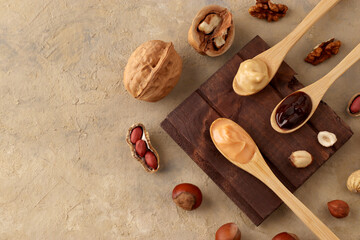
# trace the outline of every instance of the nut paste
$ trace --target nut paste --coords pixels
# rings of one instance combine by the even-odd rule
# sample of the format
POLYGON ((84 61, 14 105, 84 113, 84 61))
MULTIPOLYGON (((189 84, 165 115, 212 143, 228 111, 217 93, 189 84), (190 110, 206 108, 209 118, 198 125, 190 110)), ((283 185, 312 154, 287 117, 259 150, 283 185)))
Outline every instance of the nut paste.
POLYGON ((238 71, 234 79, 233 84, 233 88, 236 93, 240 95, 249 95, 257 92, 264 88, 269 82, 269 78, 268 69, 266 63, 258 59, 249 59, 241 63, 238 71))
POLYGON ((278 126, 283 129, 292 129, 298 126, 307 119, 312 109, 312 102, 310 96, 303 92, 295 92, 284 99, 281 103, 276 110, 275 118, 278 126))
POLYGON ((213 142, 222 154, 233 161, 243 164, 248 163, 252 158, 256 150, 256 146, 251 137, 247 133, 247 132, 234 122, 228 119, 221 118, 213 122, 210 130, 213 142))

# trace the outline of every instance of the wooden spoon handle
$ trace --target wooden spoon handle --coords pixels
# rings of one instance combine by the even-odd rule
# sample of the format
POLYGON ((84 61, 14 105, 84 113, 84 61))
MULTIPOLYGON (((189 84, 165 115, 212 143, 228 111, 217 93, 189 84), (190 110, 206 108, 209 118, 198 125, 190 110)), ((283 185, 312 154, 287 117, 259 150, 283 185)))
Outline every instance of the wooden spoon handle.
POLYGON ((278 46, 278 50, 286 54, 292 47, 305 33, 310 27, 328 11, 337 4, 340 0, 321 0, 311 11, 294 30, 289 34, 281 41, 276 45, 273 47, 278 46))
POLYGON ((235 164, 256 177, 260 180, 272 190, 302 221, 319 239, 326 240, 339 240, 339 238, 322 222, 301 202, 281 183, 268 166, 259 151, 254 156, 252 160, 247 164, 235 164))
POLYGON ((320 102, 322 97, 331 85, 346 71, 354 64, 360 59, 360 42, 346 57, 327 74, 323 77, 317 81, 310 85, 303 89, 314 98, 318 98, 320 102))
POLYGON ((274 174, 269 174, 266 179, 264 183, 278 195, 284 202, 302 221, 319 239, 328 240, 339 240, 339 238, 322 222, 299 200, 278 180, 274 174))
POLYGON ((321 239, 332 240, 339 240, 339 238, 322 222, 300 201, 276 178, 268 186, 286 203, 286 204, 303 222, 308 228, 312 230, 313 233, 321 239))

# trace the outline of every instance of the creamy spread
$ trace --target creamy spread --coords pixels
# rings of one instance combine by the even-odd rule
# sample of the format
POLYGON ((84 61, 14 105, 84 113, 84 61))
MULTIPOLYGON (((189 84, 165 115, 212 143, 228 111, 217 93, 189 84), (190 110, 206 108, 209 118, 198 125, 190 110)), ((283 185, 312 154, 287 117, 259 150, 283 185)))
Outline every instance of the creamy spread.
POLYGON ((256 146, 251 137, 247 133, 244 129, 234 122, 228 119, 221 118, 213 122, 210 129, 211 133, 212 139, 214 143, 218 149, 224 156, 232 161, 235 161, 242 164, 248 163, 252 158, 256 150, 256 146))
POLYGON ((258 59, 249 59, 241 63, 238 71, 234 79, 233 84, 233 88, 236 93, 240 95, 249 95, 257 92, 264 88, 269 82, 269 78, 268 69, 266 63, 258 59))

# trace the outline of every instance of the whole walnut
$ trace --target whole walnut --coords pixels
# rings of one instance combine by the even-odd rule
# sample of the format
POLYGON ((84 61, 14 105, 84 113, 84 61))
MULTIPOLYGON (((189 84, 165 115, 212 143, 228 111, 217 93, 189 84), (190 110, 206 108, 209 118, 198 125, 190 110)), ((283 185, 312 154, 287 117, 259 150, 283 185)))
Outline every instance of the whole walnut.
POLYGON ((177 83, 180 77, 182 69, 182 59, 175 50, 173 45, 171 42, 167 43, 160 40, 151 40, 140 45, 131 55, 125 68, 123 82, 125 87, 130 94, 137 99, 152 102, 158 101, 168 95, 173 88, 177 83))

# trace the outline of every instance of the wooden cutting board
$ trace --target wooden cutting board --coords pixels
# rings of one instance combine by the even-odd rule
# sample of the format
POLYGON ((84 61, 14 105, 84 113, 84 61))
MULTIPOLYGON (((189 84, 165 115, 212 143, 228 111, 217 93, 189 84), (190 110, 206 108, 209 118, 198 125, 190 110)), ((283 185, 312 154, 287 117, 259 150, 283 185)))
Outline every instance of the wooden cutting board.
POLYGON ((322 102, 309 122, 296 132, 284 135, 276 132, 271 127, 269 118, 273 109, 281 99, 290 93, 304 86, 294 78, 295 72, 286 63, 282 64, 270 85, 260 92, 254 95, 245 97, 238 96, 232 89, 232 81, 241 62, 258 54, 270 47, 258 36, 252 40, 183 102, 166 117, 161 126, 175 141, 198 165, 256 225, 260 225, 267 217, 281 205, 282 201, 269 189, 261 182, 249 174, 233 165, 220 154, 212 143, 209 132, 209 127, 214 120, 220 117, 230 118, 242 126, 252 137, 258 146, 265 159, 278 178, 282 181, 292 193, 299 187, 352 136, 353 132, 326 103, 322 102), (297 169, 290 165, 288 158, 292 152, 297 150, 306 150, 312 154, 314 158, 313 164, 304 169, 297 169), (333 147, 325 148, 320 145, 317 140, 317 133, 325 129, 336 134, 338 141, 333 147))

